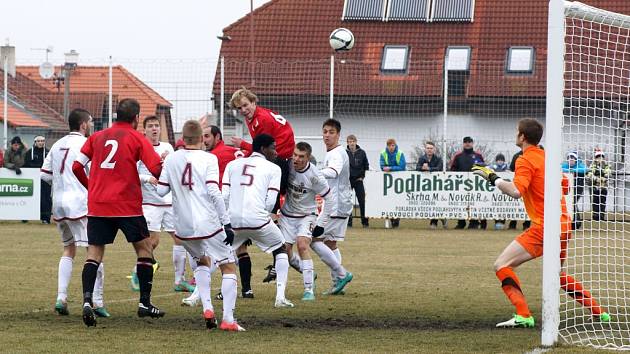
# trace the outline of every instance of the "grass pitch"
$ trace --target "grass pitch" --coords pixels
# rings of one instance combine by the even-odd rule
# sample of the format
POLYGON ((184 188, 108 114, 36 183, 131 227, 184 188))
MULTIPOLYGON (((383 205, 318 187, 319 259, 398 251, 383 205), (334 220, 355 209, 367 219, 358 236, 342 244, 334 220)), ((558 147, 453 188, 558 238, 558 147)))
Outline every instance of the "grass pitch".
MULTIPOLYGON (((518 233, 513 231, 429 230, 425 222, 402 221, 400 229, 382 229, 382 221, 373 220, 369 229, 351 228, 341 247, 344 265, 356 275, 344 296, 324 296, 320 294, 330 283, 323 264, 316 259, 315 268, 319 273, 317 300, 313 303, 301 303, 302 286, 301 275, 290 269, 287 295, 297 306, 293 309, 273 309, 275 286, 260 282, 266 273, 263 269, 272 259, 256 249, 252 249, 254 300, 237 299, 236 317, 247 330, 244 334, 206 331, 200 309, 179 306, 185 294, 172 292, 171 238, 164 233, 155 255, 162 266, 154 278, 153 302, 168 313, 164 318, 156 320, 138 319, 135 314, 138 295, 129 290, 126 277, 136 261, 134 253, 121 234, 105 253, 105 303, 113 318, 99 320, 96 328, 86 328, 81 321, 81 273, 85 252, 78 248, 69 294, 70 316, 60 317, 53 312, 57 285, 57 267, 62 248, 55 226, 8 222, 0 223, 0 271, 3 287, 0 293, 0 353, 124 353, 128 352, 165 353, 215 352, 236 353, 282 353, 286 352, 335 353, 349 352, 364 353, 525 353, 536 349, 540 342, 540 322, 532 329, 497 330, 494 324, 509 318, 514 310, 503 294, 492 270, 493 261, 499 253, 518 233)), ((541 318, 541 260, 523 265, 518 272, 535 318, 541 318)), ((591 349, 560 346, 553 349, 553 353, 591 352, 591 349)), ((215 274, 212 286, 214 295, 220 286, 220 278, 215 274)), ((220 318, 221 302, 214 300, 214 305, 220 318)))

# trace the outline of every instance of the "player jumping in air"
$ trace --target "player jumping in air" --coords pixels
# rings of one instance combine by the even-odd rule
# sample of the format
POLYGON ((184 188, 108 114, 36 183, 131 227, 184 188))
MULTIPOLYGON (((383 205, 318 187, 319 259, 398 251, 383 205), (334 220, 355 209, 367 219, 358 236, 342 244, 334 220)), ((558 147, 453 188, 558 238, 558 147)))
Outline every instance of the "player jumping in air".
MULTIPOLYGON (((87 231, 87 190, 77 179, 72 172, 72 166, 82 147, 93 129, 93 121, 91 115, 84 109, 75 109, 69 114, 68 121, 70 133, 56 142, 51 148, 44 161, 41 171, 41 177, 45 182, 52 183, 53 191, 53 218, 61 235, 62 242, 64 247, 63 254, 59 262, 58 279, 58 292, 55 311, 61 315, 68 315, 67 298, 67 289, 72 275, 73 263, 77 246, 87 248, 88 244, 87 231)), ((103 304, 103 292, 104 270, 103 263, 100 263, 97 272, 93 302, 95 315, 99 317, 110 317, 103 304)))
MULTIPOLYGON (((523 154, 517 159, 513 182, 501 179, 493 170, 487 167, 478 165, 473 167, 473 172, 487 180, 502 192, 516 199, 522 198, 528 215, 532 222, 530 227, 507 246, 494 263, 494 269, 504 292, 516 309, 516 314, 509 320, 497 324, 496 327, 534 327, 535 322, 522 291, 519 279, 513 269, 528 261, 540 257, 543 253, 544 207, 545 163, 545 152, 538 146, 543 134, 543 127, 541 123, 534 119, 525 118, 518 122, 516 138, 516 145, 521 148, 523 154)), ((588 290, 584 289, 580 282, 564 272, 560 272, 560 282, 562 289, 580 303, 589 309, 593 315, 602 322, 610 322, 610 315, 603 310, 588 290)), ((561 216, 561 250, 560 257, 562 263, 566 257, 566 248, 571 236, 571 219, 567 211, 564 197, 561 202, 562 211, 561 216)))
POLYGON ((245 331, 234 319, 234 311, 237 294, 237 284, 236 269, 231 247, 234 236, 219 186, 219 170, 216 156, 202 151, 202 129, 198 121, 190 120, 185 123, 182 130, 186 148, 178 151, 165 160, 161 176, 159 180, 158 193, 163 196, 172 191, 175 214, 179 217, 175 220, 176 236, 198 263, 194 273, 203 308, 203 315, 208 329, 216 328, 216 321, 211 300, 210 286, 211 278, 211 262, 219 266, 223 274, 222 282, 223 306, 223 320, 219 328, 228 331, 245 331))
POLYGON ((166 313, 151 304, 151 293, 154 261, 149 233, 142 209, 142 196, 139 176, 137 170, 137 162, 142 161, 153 176, 158 177, 162 168, 161 158, 154 150, 149 141, 136 130, 139 118, 140 104, 134 99, 122 99, 117 106, 117 119, 113 126, 90 136, 83 146, 79 155, 73 164, 72 171, 80 182, 88 191, 88 221, 87 225, 88 243, 88 252, 82 275, 84 303, 83 308, 83 321, 88 327, 96 325, 95 313, 92 308, 95 279, 107 244, 112 244, 119 229, 123 232, 128 242, 132 243, 137 256, 137 272, 139 280, 140 298, 137 313, 139 317, 163 317, 166 313), (84 167, 91 161, 89 183, 84 167))

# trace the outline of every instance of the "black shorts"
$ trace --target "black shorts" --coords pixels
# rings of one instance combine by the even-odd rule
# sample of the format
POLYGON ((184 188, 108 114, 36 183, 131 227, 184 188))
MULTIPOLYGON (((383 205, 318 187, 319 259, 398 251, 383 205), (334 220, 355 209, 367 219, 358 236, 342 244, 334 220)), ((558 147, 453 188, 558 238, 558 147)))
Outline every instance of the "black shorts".
POLYGON ((118 231, 122 231, 128 242, 133 243, 141 241, 150 236, 145 217, 144 216, 122 217, 104 217, 88 216, 87 232, 89 245, 104 245, 113 243, 118 231))
POLYGON ((286 192, 288 182, 288 178, 290 170, 290 165, 292 162, 292 158, 286 159, 280 157, 276 157, 274 163, 280 167, 281 169, 281 175, 280 194, 284 195, 286 192))

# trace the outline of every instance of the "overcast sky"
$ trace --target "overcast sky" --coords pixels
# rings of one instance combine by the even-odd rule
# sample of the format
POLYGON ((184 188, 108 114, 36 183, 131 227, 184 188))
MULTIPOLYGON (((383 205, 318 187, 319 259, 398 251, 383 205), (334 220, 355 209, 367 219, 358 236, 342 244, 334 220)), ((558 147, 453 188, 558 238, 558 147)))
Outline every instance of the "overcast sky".
MULTIPOLYGON (((220 42, 215 36, 222 34, 222 29, 248 13, 250 8, 250 0, 117 0, 100 1, 79 0, 5 0, 1 4, 2 16, 0 23, 0 42, 5 45, 7 37, 16 48, 17 63, 36 62, 45 58, 45 52, 30 50, 36 48, 54 47, 50 62, 59 63, 63 61, 63 53, 73 49, 80 53, 80 58, 91 59, 107 58, 111 54, 114 58, 161 59, 217 58, 220 42)), ((254 8, 263 4, 269 0, 254 0, 254 8)))

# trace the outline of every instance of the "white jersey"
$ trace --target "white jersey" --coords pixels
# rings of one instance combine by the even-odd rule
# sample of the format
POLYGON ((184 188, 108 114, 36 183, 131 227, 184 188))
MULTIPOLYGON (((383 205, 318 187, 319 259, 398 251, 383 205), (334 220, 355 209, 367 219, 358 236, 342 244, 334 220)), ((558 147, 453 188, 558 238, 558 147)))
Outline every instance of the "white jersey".
POLYGON ((317 215, 317 209, 316 194, 325 197, 329 194, 330 189, 323 174, 314 166, 309 163, 303 171, 296 171, 292 162, 290 163, 288 179, 287 190, 284 203, 281 209, 282 214, 289 217, 303 217, 309 215, 317 215))
POLYGON ((52 182, 53 205, 52 209, 53 219, 57 221, 68 219, 76 219, 81 218, 87 215, 87 191, 77 179, 72 171, 72 167, 73 163, 79 155, 81 149, 87 138, 80 133, 76 132, 72 132, 56 142, 51 148, 43 163, 41 170, 41 174, 43 181, 52 182))
POLYGON ((340 145, 326 153, 324 161, 324 167, 322 171, 328 182, 333 199, 336 199, 331 207, 331 217, 346 217, 351 215, 353 206, 351 187, 349 177, 349 159, 346 151, 344 147, 340 145))
MULTIPOLYGON (((158 206, 171 205, 172 201, 171 193, 169 193, 163 197, 160 197, 157 192, 156 187, 147 182, 152 175, 142 161, 138 161, 138 173, 142 182, 141 184, 143 201, 143 205, 151 205, 158 206)), ((158 145, 153 145, 155 151, 160 157, 166 151, 170 154, 174 152, 173 147, 168 143, 160 141, 158 145)))
POLYGON ((224 225, 230 223, 219 188, 219 173, 217 157, 202 150, 179 150, 167 156, 164 162, 157 190, 161 196, 172 190, 172 199, 175 218, 175 225, 176 237, 184 239, 198 239, 211 237, 221 232, 224 225))
POLYGON ((252 153, 251 157, 237 159, 227 164, 223 177, 222 192, 228 208, 234 230, 246 228, 259 228, 270 222, 270 214, 275 204, 281 181, 281 171, 280 167, 269 161, 261 153, 252 153))

